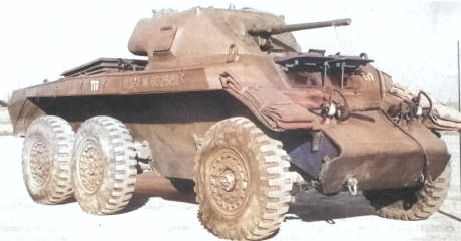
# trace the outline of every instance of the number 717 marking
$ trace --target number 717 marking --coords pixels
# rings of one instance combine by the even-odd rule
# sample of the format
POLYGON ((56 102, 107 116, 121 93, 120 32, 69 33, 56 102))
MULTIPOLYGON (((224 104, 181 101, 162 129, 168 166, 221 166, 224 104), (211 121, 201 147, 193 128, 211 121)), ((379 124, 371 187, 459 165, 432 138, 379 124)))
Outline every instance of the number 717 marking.
POLYGON ((90 91, 98 91, 99 87, 99 80, 91 80, 90 83, 90 91))

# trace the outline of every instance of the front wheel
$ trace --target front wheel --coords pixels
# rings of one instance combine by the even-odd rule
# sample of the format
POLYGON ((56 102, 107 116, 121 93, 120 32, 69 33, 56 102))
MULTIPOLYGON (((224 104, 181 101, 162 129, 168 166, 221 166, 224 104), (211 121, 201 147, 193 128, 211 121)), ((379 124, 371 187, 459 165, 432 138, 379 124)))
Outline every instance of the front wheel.
POLYGON ((127 205, 132 196, 137 173, 134 146, 131 135, 128 130, 121 122, 109 117, 102 116, 92 118, 84 122, 80 127, 76 135, 73 156, 73 180, 75 192, 75 198, 84 211, 93 214, 111 214, 119 211, 127 205))
POLYGON ((279 228, 280 224, 288 210, 288 204, 291 200, 290 192, 292 187, 292 181, 290 177, 288 155, 282 148, 282 143, 267 136, 250 121, 244 118, 235 118, 217 122, 205 135, 204 142, 197 153, 194 176, 195 186, 199 208, 198 216, 204 227, 220 238, 236 240, 259 240, 272 236, 279 228))
POLYGON ((368 191, 364 193, 365 197, 370 201, 371 205, 375 207, 378 215, 385 218, 403 220, 421 220, 426 219, 436 212, 443 203, 446 198, 450 180, 451 168, 450 163, 448 163, 441 175, 434 180, 425 182, 423 186, 403 189, 390 190, 368 191))

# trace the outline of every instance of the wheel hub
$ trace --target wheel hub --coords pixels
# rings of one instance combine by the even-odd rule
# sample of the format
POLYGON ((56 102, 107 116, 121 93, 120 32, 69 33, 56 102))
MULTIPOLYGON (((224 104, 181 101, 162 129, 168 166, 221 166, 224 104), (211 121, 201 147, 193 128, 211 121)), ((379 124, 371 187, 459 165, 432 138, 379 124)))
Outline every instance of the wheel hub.
POLYGON ((88 141, 83 144, 82 152, 81 152, 78 163, 78 173, 81 184, 85 190, 89 193, 93 193, 97 191, 101 184, 104 178, 105 160, 104 156, 100 149, 93 141, 88 141))
POLYGON ((224 174, 220 177, 217 178, 221 179, 220 182, 221 188, 225 191, 230 192, 234 190, 236 185, 235 174, 232 170, 228 169, 221 174, 224 174))
POLYGON ((45 184, 49 178, 51 173, 51 166, 50 153, 48 148, 45 144, 40 141, 37 141, 32 145, 30 157, 30 168, 31 176, 33 181, 36 185, 41 186, 45 184))
POLYGON ((249 180, 249 173, 243 157, 237 151, 230 149, 224 149, 219 151, 212 161, 210 170, 211 178, 210 182, 211 200, 218 209, 222 212, 232 214, 239 210, 247 200, 248 196, 249 180))

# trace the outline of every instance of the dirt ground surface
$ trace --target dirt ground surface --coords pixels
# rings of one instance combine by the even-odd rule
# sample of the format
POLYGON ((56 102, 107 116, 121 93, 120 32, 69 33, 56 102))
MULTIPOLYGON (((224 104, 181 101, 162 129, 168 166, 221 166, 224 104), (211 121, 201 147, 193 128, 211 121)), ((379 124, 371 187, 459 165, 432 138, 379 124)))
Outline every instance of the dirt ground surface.
MULTIPOLYGON (((35 204, 29 197, 22 180, 21 159, 22 138, 3 136, 0 140, 1 163, 0 174, 1 197, 0 202, 0 240, 64 241, 69 240, 167 240, 171 241, 182 240, 219 240, 202 227, 196 217, 198 207, 194 202, 194 195, 179 194, 167 180, 148 174, 139 176, 136 188, 136 194, 126 211, 119 214, 106 216, 97 216, 83 213, 76 202, 53 206, 35 204)), ((384 219, 374 215, 374 211, 362 195, 351 196, 345 193, 330 197, 323 196, 314 192, 298 194, 297 201, 291 207, 290 213, 282 224, 280 232, 269 240, 313 240, 317 241, 328 240, 390 240, 394 241, 423 240, 461 240, 461 201, 459 181, 459 136, 446 134, 443 138, 447 141, 452 157, 452 184, 448 198, 440 210, 427 220, 409 222, 384 219)))

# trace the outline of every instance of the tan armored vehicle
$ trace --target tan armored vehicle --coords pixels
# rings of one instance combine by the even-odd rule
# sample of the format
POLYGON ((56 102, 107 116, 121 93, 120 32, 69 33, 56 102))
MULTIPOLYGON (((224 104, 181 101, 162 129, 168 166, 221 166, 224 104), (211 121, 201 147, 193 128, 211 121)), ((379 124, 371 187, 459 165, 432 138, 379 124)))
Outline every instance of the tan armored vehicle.
POLYGON ((282 17, 252 10, 232 10, 195 8, 184 12, 157 13, 153 18, 140 20, 127 45, 133 54, 147 56, 147 60, 115 59, 103 58, 65 72, 59 80, 15 91, 8 104, 15 134, 24 136, 23 165, 24 180, 31 197, 38 203, 57 204, 74 197, 84 211, 96 214, 108 214, 118 212, 128 204, 132 196, 138 172, 138 163, 148 161, 156 171, 176 184, 193 180, 199 211, 198 217, 205 228, 220 238, 240 240, 262 240, 277 232, 295 192, 311 188, 328 195, 346 191, 354 194, 361 190, 383 217, 407 220, 425 219, 436 211, 445 198, 449 181, 449 153, 437 130, 459 130, 452 116, 444 115, 433 101, 423 92, 413 93, 394 85, 389 75, 371 66, 366 54, 356 56, 328 55, 318 50, 301 52, 291 31, 351 24, 349 19, 286 26, 282 17))

